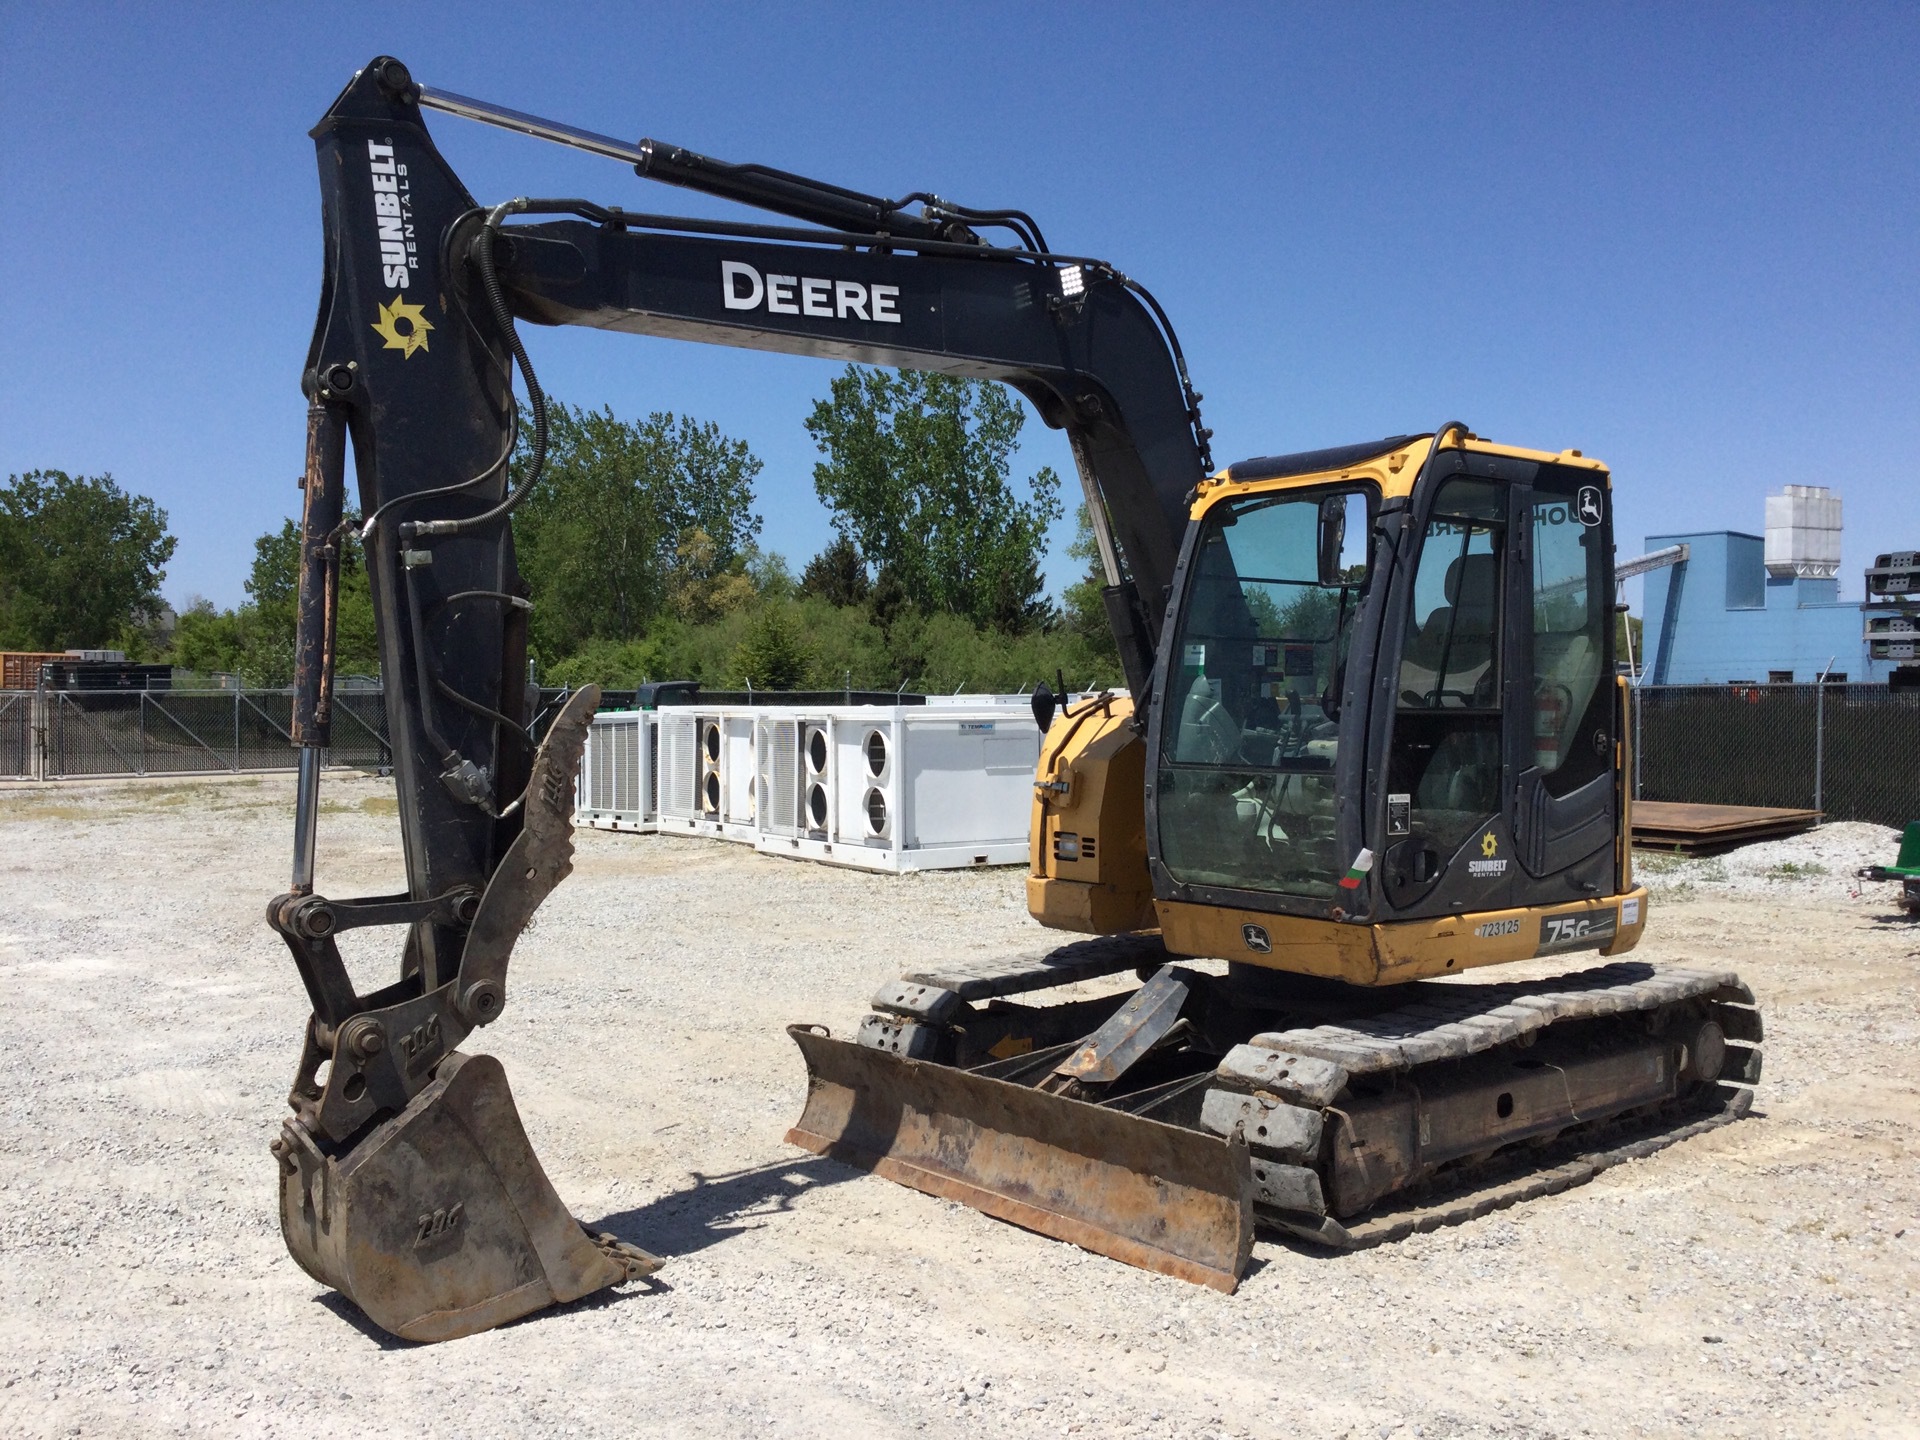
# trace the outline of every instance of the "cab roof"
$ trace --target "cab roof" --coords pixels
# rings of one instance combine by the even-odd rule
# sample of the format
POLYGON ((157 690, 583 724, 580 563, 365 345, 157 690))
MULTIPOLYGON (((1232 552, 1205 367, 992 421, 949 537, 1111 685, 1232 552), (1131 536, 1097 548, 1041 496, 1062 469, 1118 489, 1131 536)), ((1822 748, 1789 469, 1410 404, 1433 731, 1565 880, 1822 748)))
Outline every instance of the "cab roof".
POLYGON ((1230 482, 1243 482, 1274 479, 1341 469, 1396 451, 1418 440, 1430 438, 1431 431, 1419 434, 1393 436, 1376 441, 1338 447, 1242 460, 1227 467, 1224 478, 1230 482))

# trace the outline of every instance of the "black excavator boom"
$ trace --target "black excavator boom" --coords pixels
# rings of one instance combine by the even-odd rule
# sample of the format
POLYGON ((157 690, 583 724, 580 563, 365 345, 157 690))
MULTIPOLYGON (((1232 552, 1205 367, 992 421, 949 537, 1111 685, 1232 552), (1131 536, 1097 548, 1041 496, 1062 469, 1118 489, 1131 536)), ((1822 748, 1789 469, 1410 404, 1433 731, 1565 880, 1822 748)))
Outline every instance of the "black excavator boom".
POLYGON ((302 748, 292 886, 268 908, 306 987, 313 1009, 277 1153, 286 1241, 300 1263, 397 1335, 449 1339, 653 1270, 654 1256, 587 1231, 567 1214, 528 1146, 499 1064, 456 1048, 507 1008, 507 963, 517 936, 570 867, 573 783, 597 691, 575 693, 536 750, 527 732, 527 592, 515 565, 511 512, 540 476, 547 406, 516 323, 578 325, 1007 380, 1071 437, 1135 653, 1148 656, 1177 556, 1185 497, 1206 469, 1206 436, 1171 333, 1150 298, 1106 264, 1046 253, 1037 225, 1019 211, 973 211, 920 193, 895 202, 759 165, 732 165, 657 142, 626 143, 417 85, 401 62, 381 56, 356 75, 315 128, 326 244, 319 312, 301 383, 309 401, 293 739, 302 748), (333 654, 350 456, 374 608, 408 884, 405 894, 337 900, 315 890, 320 762, 331 732, 333 654), (582 200, 517 200, 482 208, 433 146, 422 104, 627 160, 640 174, 810 222, 803 227, 643 215, 582 200), (356 993, 334 943, 340 930, 376 924, 403 928, 397 980, 368 996, 356 993), (534 421, 530 437, 517 433, 515 367, 534 421), (530 440, 527 472, 508 475, 518 440, 530 440), (1009 247, 984 243, 980 231, 1012 235, 1009 247))

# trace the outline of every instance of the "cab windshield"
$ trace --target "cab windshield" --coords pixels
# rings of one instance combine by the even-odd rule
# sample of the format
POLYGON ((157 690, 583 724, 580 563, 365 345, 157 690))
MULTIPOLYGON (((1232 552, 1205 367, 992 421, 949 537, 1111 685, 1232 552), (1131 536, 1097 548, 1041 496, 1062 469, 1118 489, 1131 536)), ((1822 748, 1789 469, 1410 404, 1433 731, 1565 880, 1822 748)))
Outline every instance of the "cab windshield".
POLYGON ((1157 784, 1161 859, 1181 883, 1331 897, 1345 868, 1335 846, 1334 765, 1337 753, 1340 694, 1353 622, 1367 583, 1368 504, 1360 490, 1319 490, 1217 505, 1204 519, 1168 676, 1157 784))

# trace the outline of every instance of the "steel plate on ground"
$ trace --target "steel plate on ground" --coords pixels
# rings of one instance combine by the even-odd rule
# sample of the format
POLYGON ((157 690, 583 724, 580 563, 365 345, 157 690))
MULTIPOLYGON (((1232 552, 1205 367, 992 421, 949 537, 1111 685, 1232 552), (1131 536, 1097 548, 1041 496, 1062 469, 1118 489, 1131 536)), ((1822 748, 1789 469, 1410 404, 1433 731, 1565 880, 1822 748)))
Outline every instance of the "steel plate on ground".
POLYGON ((1246 1147, 1204 1134, 928 1062, 909 1060, 833 1038, 817 1027, 789 1026, 808 1067, 809 1087, 803 1115, 786 1137, 789 1143, 1126 1263, 1231 1293, 1249 1256, 1253 1235, 1251 1169, 1246 1147))

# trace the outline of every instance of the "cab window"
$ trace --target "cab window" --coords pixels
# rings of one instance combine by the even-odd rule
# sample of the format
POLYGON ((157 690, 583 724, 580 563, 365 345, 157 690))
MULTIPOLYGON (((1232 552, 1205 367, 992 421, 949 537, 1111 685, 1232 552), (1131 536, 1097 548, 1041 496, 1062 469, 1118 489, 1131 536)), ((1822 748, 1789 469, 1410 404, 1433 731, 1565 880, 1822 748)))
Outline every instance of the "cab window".
POLYGON ((1359 490, 1320 490, 1216 505, 1203 521, 1168 674, 1158 784, 1162 860, 1185 883, 1324 896, 1333 894, 1342 869, 1334 852, 1333 768, 1338 748, 1340 694, 1353 621, 1367 582, 1368 500, 1359 490))
POLYGON ((1411 834, 1420 835, 1446 856, 1499 809, 1502 767, 1501 644, 1507 557, 1507 486, 1459 477, 1442 486, 1422 535, 1399 674, 1395 736, 1389 764, 1389 793, 1407 796, 1411 834))
POLYGON ((1611 742, 1602 679, 1609 666, 1608 644, 1612 597, 1606 590, 1608 533, 1602 522, 1602 495, 1597 485, 1578 483, 1578 477, 1557 483, 1543 477, 1532 500, 1532 757, 1550 794, 1563 795, 1596 777, 1611 765, 1611 742))

